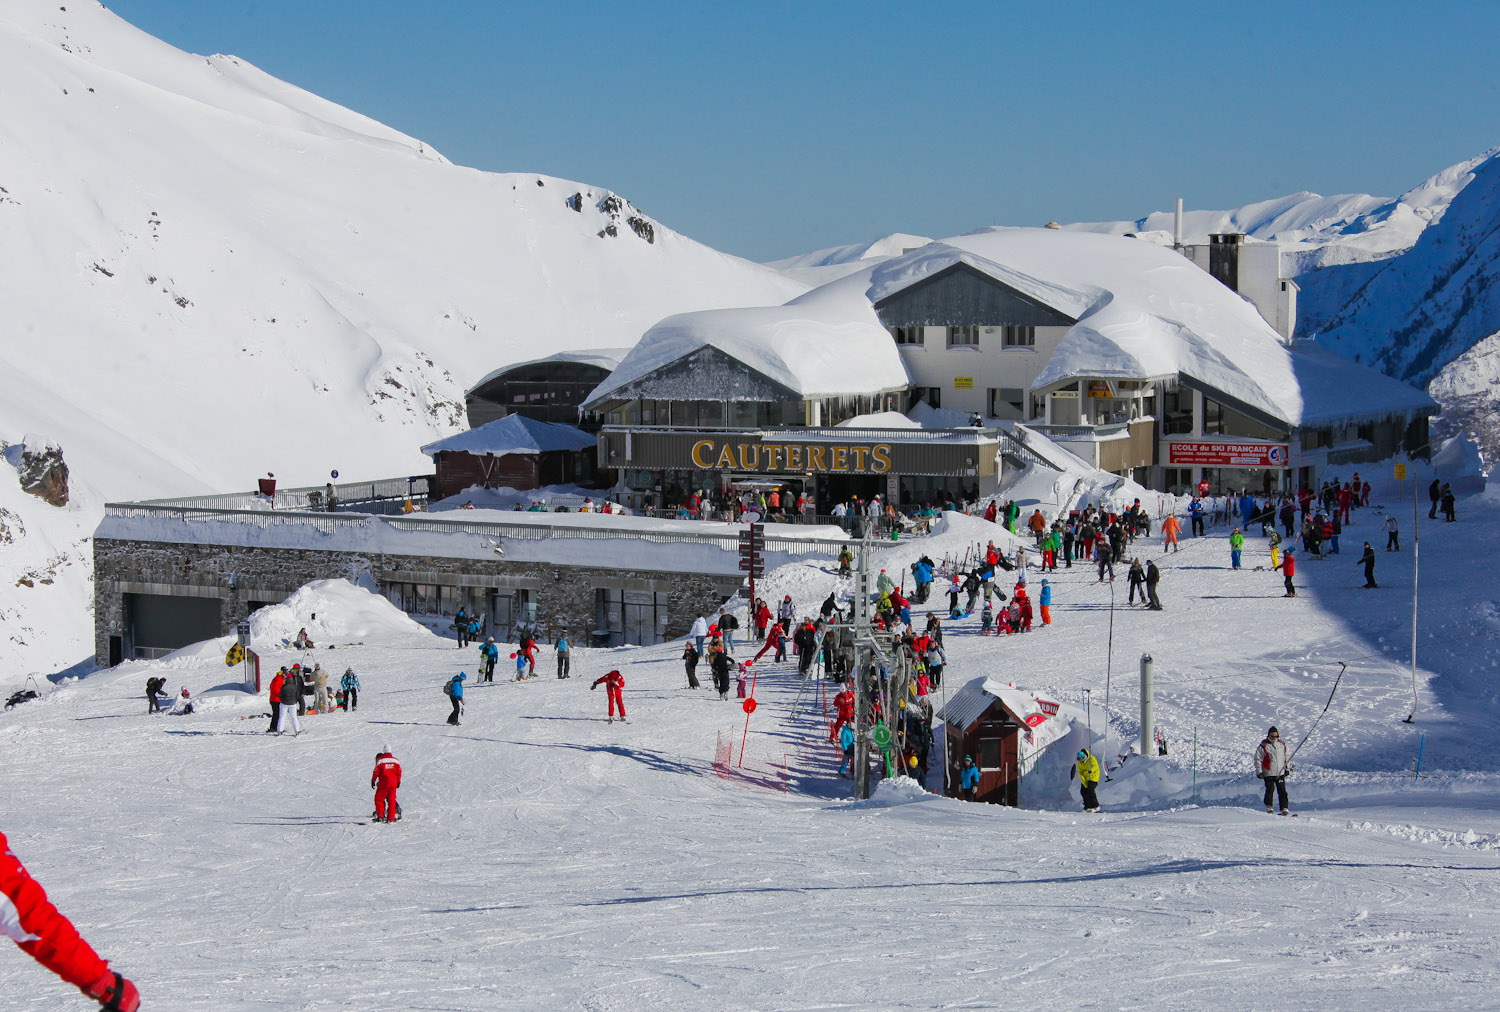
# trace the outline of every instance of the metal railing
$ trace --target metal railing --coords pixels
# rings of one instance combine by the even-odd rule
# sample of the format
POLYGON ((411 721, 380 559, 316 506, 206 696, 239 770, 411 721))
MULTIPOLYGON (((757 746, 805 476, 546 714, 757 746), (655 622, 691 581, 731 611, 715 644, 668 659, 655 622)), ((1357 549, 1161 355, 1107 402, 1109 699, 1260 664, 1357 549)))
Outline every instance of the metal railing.
MULTIPOLYGON (((440 534, 457 533, 535 541, 557 538, 596 540, 632 539, 665 544, 700 544, 738 553, 739 530, 699 531, 632 527, 628 524, 593 523, 528 523, 520 513, 517 519, 476 521, 444 519, 462 511, 452 511, 434 515, 389 516, 351 512, 325 513, 306 511, 224 509, 159 503, 109 503, 104 510, 106 518, 231 522, 267 528, 278 527, 316 530, 330 535, 359 526, 381 523, 398 530, 440 534)), ((766 551, 790 555, 835 554, 847 541, 835 538, 798 538, 773 535, 764 537, 766 551)))
MULTIPOLYGON (((430 494, 431 475, 334 484, 338 509, 367 514, 384 511, 355 508, 376 504, 392 506, 391 512, 399 511, 409 497, 414 505, 427 502, 430 494)), ((154 505, 192 507, 227 510, 243 510, 252 502, 270 503, 256 491, 146 500, 134 505, 154 505)), ((322 510, 326 508, 323 498, 326 486, 277 488, 274 509, 279 510, 322 510)))
POLYGON ((880 442, 977 442, 983 439, 994 439, 1003 434, 1003 429, 968 427, 953 429, 822 427, 789 426, 783 427, 743 427, 644 425, 625 426, 607 425, 601 431, 608 434, 737 434, 766 436, 781 441, 837 439, 880 442))
POLYGON ((1112 437, 1129 432, 1130 422, 1118 422, 1098 425, 1068 425, 1027 423, 1026 428, 1056 441, 1088 440, 1112 437))

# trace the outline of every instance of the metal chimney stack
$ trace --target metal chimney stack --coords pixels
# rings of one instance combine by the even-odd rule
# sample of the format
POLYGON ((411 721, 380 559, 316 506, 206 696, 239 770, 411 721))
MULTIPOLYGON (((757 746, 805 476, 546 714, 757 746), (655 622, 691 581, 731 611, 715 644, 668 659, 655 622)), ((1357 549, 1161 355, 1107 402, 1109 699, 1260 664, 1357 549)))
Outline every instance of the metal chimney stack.
POLYGON ((1183 222, 1183 199, 1179 196, 1175 201, 1174 228, 1174 248, 1179 249, 1183 246, 1183 234, 1182 230, 1183 222))

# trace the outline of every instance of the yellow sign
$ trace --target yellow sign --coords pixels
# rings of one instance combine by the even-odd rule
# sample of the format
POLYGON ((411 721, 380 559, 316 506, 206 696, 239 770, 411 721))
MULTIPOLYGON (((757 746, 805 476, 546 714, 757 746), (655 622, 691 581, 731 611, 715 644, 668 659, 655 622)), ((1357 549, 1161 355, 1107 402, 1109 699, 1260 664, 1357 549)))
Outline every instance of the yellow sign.
POLYGON ((954 376, 954 388, 968 390, 973 389, 973 376, 954 376))
POLYGON ((226 655, 225 660, 226 665, 232 667, 240 663, 244 660, 244 653, 243 649, 240 645, 236 644, 230 647, 226 655))
POLYGON ((1406 471, 1406 465, 1403 463, 1396 463, 1394 476, 1395 480, 1405 480, 1407 476, 1406 471))
POLYGON ((693 463, 699 469, 709 470, 774 472, 785 470, 813 473, 850 471, 884 473, 892 467, 890 444, 878 444, 871 446, 824 445, 814 444, 725 443, 716 445, 716 441, 704 439, 694 443, 691 452, 693 463))

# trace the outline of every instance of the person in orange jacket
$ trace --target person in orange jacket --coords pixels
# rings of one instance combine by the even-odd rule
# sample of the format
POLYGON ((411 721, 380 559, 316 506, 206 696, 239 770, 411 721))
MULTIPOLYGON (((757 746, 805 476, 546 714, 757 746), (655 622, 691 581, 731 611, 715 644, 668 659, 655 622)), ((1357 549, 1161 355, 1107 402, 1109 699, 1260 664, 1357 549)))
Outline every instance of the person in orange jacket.
POLYGON ((1163 546, 1163 552, 1169 545, 1174 552, 1179 551, 1178 536, 1181 526, 1176 516, 1170 514, 1162 521, 1161 530, 1164 539, 1163 546))
POLYGON ((272 710, 270 725, 265 733, 275 733, 279 724, 281 704, 280 700, 282 689, 286 679, 285 669, 281 668, 270 682, 268 695, 272 710))
POLYGON ((623 722, 628 722, 622 696, 622 690, 625 683, 623 676, 618 670, 611 670, 592 683, 591 690, 596 689, 601 683, 606 685, 609 714, 609 722, 613 723, 616 706, 619 711, 619 719, 623 722))
POLYGON ((388 749, 383 749, 377 754, 371 780, 371 786, 375 791, 375 811, 372 819, 377 822, 394 822, 401 816, 396 794, 401 782, 402 769, 399 763, 388 749))
POLYGON ((5 835, 0 832, 0 931, 41 964, 97 1002, 107 1012, 135 1012, 140 1006, 140 996, 134 984, 115 971, 82 938, 74 926, 49 901, 44 890, 31 876, 10 849, 5 835))

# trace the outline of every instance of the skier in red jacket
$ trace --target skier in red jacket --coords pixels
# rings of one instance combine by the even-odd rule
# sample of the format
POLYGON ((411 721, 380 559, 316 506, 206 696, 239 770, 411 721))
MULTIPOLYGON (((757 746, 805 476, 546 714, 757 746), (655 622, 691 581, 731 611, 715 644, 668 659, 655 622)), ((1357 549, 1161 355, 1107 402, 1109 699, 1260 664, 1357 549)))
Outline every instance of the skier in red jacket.
POLYGON ((80 936, 75 928, 48 900, 44 891, 11 852, 4 834, 0 832, 0 933, 12 938, 21 949, 95 1001, 107 1012, 135 1012, 140 1006, 139 993, 131 982, 112 970, 80 936))
POLYGON ((606 685, 610 722, 613 723, 616 706, 618 707, 620 720, 626 723, 626 713, 621 692, 625 683, 624 678, 618 670, 611 670, 592 683, 591 690, 595 689, 602 683, 606 685))
POLYGON ((852 691, 845 689, 837 694, 834 698, 837 719, 830 733, 830 741, 837 740, 840 731, 845 724, 853 721, 855 714, 855 698, 852 691))
POLYGON ((280 720, 281 694, 286 677, 285 669, 283 667, 273 678, 269 685, 268 696, 272 710, 270 725, 265 733, 275 733, 280 720))
POLYGON ((374 821, 381 822, 395 822, 399 817, 400 811, 396 797, 401 781, 402 770, 400 764, 388 750, 384 749, 377 754, 371 780, 371 788, 376 790, 374 821))

